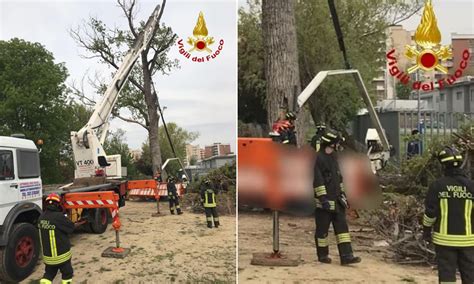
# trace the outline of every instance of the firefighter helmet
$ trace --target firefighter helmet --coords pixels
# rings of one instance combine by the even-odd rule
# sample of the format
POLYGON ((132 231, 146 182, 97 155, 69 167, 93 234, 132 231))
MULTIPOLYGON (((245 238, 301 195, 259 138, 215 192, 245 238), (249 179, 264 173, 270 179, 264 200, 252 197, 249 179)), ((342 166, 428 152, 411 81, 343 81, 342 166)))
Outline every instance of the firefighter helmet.
POLYGON ((287 112, 285 117, 287 118, 285 119, 291 120, 295 120, 296 118, 296 116, 293 112, 289 111, 291 112, 287 112))
POLYGON ((441 164, 444 165, 455 167, 460 167, 463 161, 463 158, 461 154, 455 147, 450 146, 446 146, 438 153, 437 157, 441 164))
POLYGON ((336 133, 332 131, 328 131, 323 135, 321 139, 322 139, 322 144, 331 145, 339 143, 341 140, 340 136, 336 133))
POLYGON ((326 127, 325 123, 319 123, 316 125, 316 129, 320 131, 323 130, 327 129, 326 128, 326 127))
POLYGON ((52 193, 47 196, 46 201, 49 204, 58 203, 58 205, 61 201, 60 196, 56 193, 52 193))

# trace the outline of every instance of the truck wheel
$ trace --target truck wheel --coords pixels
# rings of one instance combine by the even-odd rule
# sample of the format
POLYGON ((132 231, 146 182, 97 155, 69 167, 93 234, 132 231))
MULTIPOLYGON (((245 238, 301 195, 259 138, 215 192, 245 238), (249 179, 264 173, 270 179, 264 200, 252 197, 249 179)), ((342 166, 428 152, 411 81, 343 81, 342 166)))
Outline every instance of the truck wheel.
POLYGON ((18 282, 23 280, 29 276, 33 271, 38 261, 40 249, 39 238, 37 229, 32 224, 26 223, 18 223, 20 224, 15 224, 8 238, 8 244, 0 249, 0 280, 3 280, 7 282, 18 282))
POLYGON ((104 208, 98 208, 90 211, 92 221, 90 223, 90 228, 92 232, 96 234, 100 234, 104 233, 107 228, 108 224, 108 213, 106 209, 104 208))

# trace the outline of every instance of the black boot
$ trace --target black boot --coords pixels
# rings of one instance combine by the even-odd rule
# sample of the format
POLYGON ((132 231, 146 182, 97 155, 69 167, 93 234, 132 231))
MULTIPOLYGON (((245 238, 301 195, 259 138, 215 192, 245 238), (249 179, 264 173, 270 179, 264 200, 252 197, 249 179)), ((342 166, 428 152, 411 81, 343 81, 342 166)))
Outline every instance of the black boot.
POLYGON ((175 215, 174 211, 169 210, 171 211, 169 212, 173 215, 175 215))
POLYGON ((356 257, 352 255, 348 256, 341 257, 341 265, 347 265, 359 263, 361 262, 361 258, 360 257, 356 257))
POLYGON ((179 215, 183 214, 183 213, 179 207, 177 210, 177 214, 179 215))
POLYGON ((318 261, 322 263, 329 264, 333 261, 332 260, 330 257, 326 256, 324 257, 319 257, 318 261))

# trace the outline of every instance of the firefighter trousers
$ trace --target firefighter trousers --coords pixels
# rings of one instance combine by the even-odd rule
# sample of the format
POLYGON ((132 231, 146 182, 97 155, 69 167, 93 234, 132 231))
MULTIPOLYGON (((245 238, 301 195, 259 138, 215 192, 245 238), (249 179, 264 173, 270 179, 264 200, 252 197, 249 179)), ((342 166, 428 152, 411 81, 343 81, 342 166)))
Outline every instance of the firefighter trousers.
POLYGON ((207 227, 210 228, 212 228, 214 222, 214 227, 216 227, 217 228, 220 224, 218 215, 216 207, 205 207, 205 211, 207 223, 207 227))
POLYGON ((438 277, 440 283, 456 283, 456 268, 460 271, 462 283, 474 283, 474 247, 452 247, 436 245, 436 255, 438 267, 438 277))
POLYGON ((316 222, 315 239, 318 259, 320 259, 328 257, 329 251, 328 233, 330 224, 332 223, 336 236, 340 258, 352 257, 353 253, 350 236, 346 219, 345 210, 338 208, 339 210, 335 212, 325 210, 317 208, 315 212, 315 224, 316 222))
POLYGON ((62 283, 64 284, 68 283, 72 283, 73 274, 73 270, 71 262, 71 258, 69 260, 65 262, 58 265, 51 265, 45 264, 45 272, 43 276, 43 279, 40 280, 40 283, 52 283, 53 279, 56 277, 58 270, 61 272, 62 276, 62 283))
POLYGON ((169 201, 169 206, 171 214, 175 214, 175 209, 179 215, 180 213, 181 215, 181 210, 179 202, 178 196, 173 195, 169 195, 168 197, 169 201))

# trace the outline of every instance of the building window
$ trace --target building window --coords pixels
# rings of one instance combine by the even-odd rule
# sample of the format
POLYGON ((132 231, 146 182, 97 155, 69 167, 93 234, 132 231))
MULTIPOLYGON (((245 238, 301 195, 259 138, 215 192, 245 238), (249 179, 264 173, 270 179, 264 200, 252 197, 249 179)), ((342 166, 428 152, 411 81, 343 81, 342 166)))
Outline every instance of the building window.
POLYGON ((456 99, 458 100, 462 100, 463 96, 463 93, 461 92, 457 92, 456 95, 456 99))
POLYGON ((445 94, 444 93, 440 93, 440 97, 439 97, 441 102, 443 102, 445 99, 445 94))

